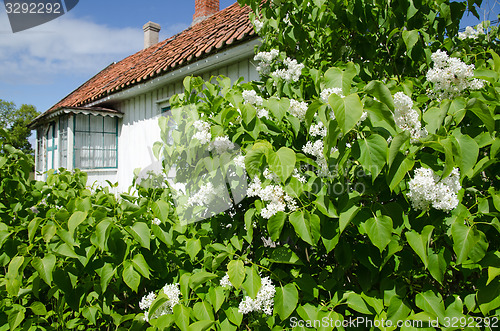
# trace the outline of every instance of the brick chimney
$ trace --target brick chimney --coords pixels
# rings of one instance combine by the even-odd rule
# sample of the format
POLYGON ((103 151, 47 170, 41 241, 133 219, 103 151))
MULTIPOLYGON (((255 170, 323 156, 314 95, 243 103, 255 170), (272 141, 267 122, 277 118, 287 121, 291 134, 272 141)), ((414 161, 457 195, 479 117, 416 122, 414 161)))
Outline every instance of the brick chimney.
POLYGON ((158 43, 159 41, 159 31, 161 30, 161 26, 158 24, 150 21, 143 26, 144 34, 144 49, 145 49, 158 43))
POLYGON ((218 12, 220 8, 219 7, 219 0, 195 0, 195 13, 193 16, 193 20, 192 25, 194 25, 200 22, 214 14, 218 12))

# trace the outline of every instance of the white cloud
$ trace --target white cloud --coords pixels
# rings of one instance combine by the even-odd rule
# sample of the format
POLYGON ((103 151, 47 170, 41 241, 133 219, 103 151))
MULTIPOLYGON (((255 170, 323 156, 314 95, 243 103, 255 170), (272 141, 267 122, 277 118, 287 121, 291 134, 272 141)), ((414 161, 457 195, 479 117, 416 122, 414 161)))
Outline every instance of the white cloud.
MULTIPOLYGON (((143 45, 143 34, 142 27, 134 28, 115 28, 74 17, 70 13, 38 27, 12 34, 6 13, 0 11, 0 83, 15 84, 48 84, 65 75, 80 75, 91 76, 113 62, 119 60, 140 50, 143 45)), ((167 36, 177 33, 188 26, 181 24, 165 27, 161 34, 167 36)))

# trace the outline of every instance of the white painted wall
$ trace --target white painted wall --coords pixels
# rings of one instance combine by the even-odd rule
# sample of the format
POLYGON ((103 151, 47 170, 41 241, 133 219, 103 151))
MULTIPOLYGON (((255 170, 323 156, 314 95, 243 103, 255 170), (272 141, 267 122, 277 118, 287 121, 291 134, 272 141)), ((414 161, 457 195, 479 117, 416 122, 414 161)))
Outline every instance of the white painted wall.
MULTIPOLYGON (((144 169, 156 161, 153 154, 153 146, 155 142, 161 140, 158 119, 161 115, 161 108, 163 103, 159 103, 159 101, 164 101, 176 94, 184 92, 182 81, 185 77, 179 77, 178 79, 155 90, 134 97, 123 101, 115 107, 125 114, 119 123, 118 160, 118 170, 117 177, 119 185, 118 192, 126 192, 132 183, 134 175, 134 170, 138 168, 144 169)), ((248 58, 215 69, 197 74, 205 80, 221 75, 228 76, 233 83, 242 77, 247 81, 255 80, 259 77, 252 59, 248 58)))

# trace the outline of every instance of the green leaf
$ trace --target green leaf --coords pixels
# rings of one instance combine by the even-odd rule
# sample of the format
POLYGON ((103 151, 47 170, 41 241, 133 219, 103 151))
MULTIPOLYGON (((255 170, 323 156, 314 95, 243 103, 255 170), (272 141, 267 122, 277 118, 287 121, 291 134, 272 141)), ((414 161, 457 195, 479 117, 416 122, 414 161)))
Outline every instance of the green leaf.
POLYGON ((192 261, 194 261, 197 255, 201 250, 201 243, 199 239, 188 239, 186 242, 186 250, 190 257, 192 261))
POLYGON ((52 273, 54 269, 56 262, 56 257, 51 254, 47 254, 42 260, 38 257, 33 258, 32 262, 31 263, 32 265, 38 273, 41 279, 42 278, 47 284, 47 285, 51 286, 52 280, 52 273))
POLYGON ((267 100, 267 105, 273 116, 280 122, 288 110, 290 106, 290 102, 288 98, 283 98, 279 99, 275 97, 271 97, 271 98, 267 100))
POLYGON ((228 263, 227 269, 227 273, 229 277, 230 281, 236 289, 239 289, 245 278, 245 270, 244 266, 243 261, 239 260, 233 260, 228 263))
POLYGON ((485 254, 488 247, 488 243, 483 232, 477 230, 475 226, 470 227, 457 220, 452 226, 451 231, 454 243, 453 248, 457 256, 456 264, 461 264, 469 258, 474 262, 479 262, 485 254))
POLYGON ((145 259, 143 255, 139 253, 134 256, 132 260, 132 264, 133 264, 135 269, 144 277, 148 279, 149 279, 150 275, 150 268, 145 259))
POLYGON ((396 295, 391 298, 387 312, 387 320, 389 320, 393 322, 393 323, 397 323, 397 321, 402 321, 407 320, 407 318, 411 312, 411 309, 396 295))
MULTIPOLYGON (((36 233, 42 220, 41 218, 37 217, 30 221, 30 222, 28 225, 28 234, 29 242, 32 243, 36 233)), ((0 242, 1 243, 1 239, 0 242)), ((0 245, 1 248, 1 244, 0 245)))
POLYGON ((160 221, 164 223, 167 222, 170 210, 170 206, 167 202, 162 200, 157 200, 159 201, 154 202, 151 207, 154 214, 160 221))
POLYGON ((357 140, 360 151, 360 156, 358 159, 363 168, 369 172, 372 176, 372 181, 374 181, 378 175, 382 170, 386 163, 387 148, 387 141, 382 136, 375 134, 369 135, 369 137, 357 140))
POLYGON ((260 175, 262 171, 261 166, 265 164, 265 157, 267 157, 273 149, 271 144, 266 141, 264 142, 260 141, 255 143, 245 157, 245 167, 249 174, 251 178, 260 175))
POLYGON ((268 158, 270 169, 284 182, 290 177, 292 173, 295 168, 296 158, 295 152, 293 150, 286 147, 282 147, 275 153, 270 153, 268 158))
POLYGON ((140 274, 135 271, 133 265, 133 264, 128 261, 125 261, 124 264, 123 272, 122 273, 122 277, 125 283, 129 287, 135 292, 137 293, 141 278, 140 274))
POLYGON ((225 296, 223 287, 219 287, 213 288, 215 287, 210 287, 208 294, 208 297, 213 308, 215 312, 218 312, 225 300, 225 296))
POLYGON ((205 271, 201 271, 194 274, 190 276, 189 283, 189 285, 193 290, 197 288, 208 281, 217 277, 217 275, 205 271))
POLYGON ((407 131, 403 131, 397 135, 393 138, 390 145, 389 150, 387 161, 388 165, 391 166, 400 150, 402 145, 410 139, 410 133, 407 131))
POLYGON ((70 218, 68 222, 68 229, 70 236, 73 236, 74 234, 75 229, 85 220, 87 216, 87 212, 84 212, 78 211, 74 213, 73 213, 70 218))
POLYGON ((353 78, 355 77, 357 73, 353 63, 348 63, 346 68, 343 72, 340 68, 333 67, 327 70, 324 75, 325 81, 325 88, 341 88, 344 95, 348 95, 350 92, 353 78))
POLYGON ((409 31, 408 30, 404 30, 402 33, 402 37, 407 49, 407 50, 409 54, 411 50, 419 40, 419 34, 417 30, 413 30, 409 31))
POLYGON ((428 260, 428 251, 431 238, 434 227, 431 225, 426 225, 423 230, 421 234, 413 230, 405 233, 407 239, 409 244, 415 252, 420 258, 424 264, 425 268, 428 268, 429 261, 428 260))
POLYGON ((393 225, 392 219, 388 216, 384 215, 380 215, 369 219, 365 223, 365 228, 368 236, 372 243, 382 252, 391 240, 393 225))
POLYGON ((399 153, 394 162, 391 166, 387 179, 389 182, 389 187, 392 192, 405 177, 408 172, 414 167, 415 160, 404 156, 399 153))
POLYGON ((190 310, 190 309, 180 304, 173 306, 173 312, 175 323, 178 326, 181 331, 184 331, 189 330, 190 310))
POLYGON ((491 112, 487 105, 485 105, 482 101, 475 98, 472 98, 467 104, 466 109, 472 111, 485 125, 488 130, 488 131, 493 132, 495 129, 495 121, 491 112))
POLYGON ((64 243, 55 249, 54 252, 60 255, 72 258, 76 258, 76 259, 80 258, 80 256, 76 254, 73 248, 66 243, 64 243))
POLYGON ((92 235, 91 240, 92 244, 93 244, 98 247, 101 251, 107 251, 107 243, 110 231, 110 226, 113 222, 109 219, 105 219, 102 221, 96 226, 95 231, 92 235))
POLYGON ((384 104, 392 111, 394 111, 394 101, 392 95, 390 91, 385 84, 379 81, 371 81, 370 83, 365 86, 364 90, 371 95, 375 97, 379 101, 384 104))
POLYGON ((294 212, 289 216, 289 220, 293 227, 294 227, 295 231, 300 238, 311 245, 314 245, 312 236, 311 231, 311 226, 308 218, 305 216, 304 211, 299 210, 294 212))
POLYGON ((460 158, 461 158, 459 166, 462 178, 466 176, 472 170, 476 163, 479 155, 479 147, 476 141, 468 135, 462 135, 458 137, 455 137, 460 147, 460 158))
POLYGON ((338 121, 340 129, 341 129, 344 135, 354 128, 363 114, 363 106, 357 94, 352 94, 343 98, 333 93, 329 98, 329 103, 333 110, 337 121, 338 121))
POLYGON ((287 247, 285 247, 281 246, 274 249, 273 250, 269 259, 269 261, 273 263, 292 264, 302 265, 303 263, 301 262, 299 257, 291 250, 287 247))
POLYGON ((446 270, 447 266, 447 263, 444 257, 444 251, 439 252, 441 253, 435 254, 430 254, 428 257, 428 269, 432 277, 442 284, 446 270))
POLYGON ((476 299, 478 304, 481 311, 484 316, 488 316, 491 311, 500 307, 500 283, 497 279, 486 286, 479 289, 476 295, 476 299))
POLYGON ((24 321, 25 317, 25 313, 23 310, 19 310, 15 309, 17 310, 12 310, 9 312, 8 319, 8 323, 11 331, 12 330, 16 330, 19 325, 24 321))
POLYGON ((128 227, 129 232, 140 245, 145 248, 149 250, 150 248, 150 230, 147 224, 143 222, 136 222, 130 227, 128 227))
POLYGON ((212 309, 210 305, 205 301, 201 302, 197 302, 193 307, 193 313, 195 318, 200 321, 208 320, 209 321, 213 321, 214 319, 214 314, 212 309))
POLYGON ((425 312, 430 313, 437 317, 442 321, 445 316, 445 311, 443 299, 439 293, 436 294, 430 290, 425 292, 417 294, 415 301, 416 305, 425 312))
POLYGON ((33 302, 30 307, 30 308, 33 312, 35 315, 42 316, 47 315, 47 311, 45 305, 40 302, 33 302))
POLYGON ((103 267, 96 271, 100 277, 100 284, 103 292, 106 292, 107 287, 112 278, 114 277, 115 273, 115 269, 114 269, 112 264, 110 263, 106 263, 103 267))
POLYGON ((240 326, 242 322, 243 318, 243 314, 239 312, 238 308, 234 307, 230 307, 224 311, 229 321, 238 326, 240 326))
POLYGON ((257 268, 255 266, 251 266, 246 268, 246 276, 245 281, 242 285, 243 288, 251 298, 255 299, 257 294, 261 287, 261 279, 258 272, 257 268))
POLYGON ((267 224, 267 228, 272 240, 276 242, 279 238, 285 222, 288 216, 286 213, 280 211, 274 215, 270 218, 267 224))
POLYGON ((203 331, 211 329, 211 328, 215 322, 216 321, 210 320, 200 320, 190 325, 189 328, 190 331, 203 331))
POLYGON ((375 313, 372 307, 369 306, 362 297, 362 296, 356 293, 352 292, 346 294, 347 302, 348 306, 352 309, 360 313, 365 314, 371 315, 375 313))
POLYGON ((500 268, 491 266, 489 267, 488 268, 488 280, 486 284, 487 285, 489 285, 496 277, 500 275, 500 268))
POLYGON ((298 303, 298 292, 296 286, 293 284, 288 284, 283 287, 277 288, 276 293, 274 299, 274 309, 283 321, 287 319, 291 315, 295 309, 298 303))
POLYGON ((17 256, 13 258, 12 259, 9 264, 7 274, 7 278, 17 278, 19 275, 19 270, 22 265, 23 265, 24 261, 24 257, 22 256, 17 256))

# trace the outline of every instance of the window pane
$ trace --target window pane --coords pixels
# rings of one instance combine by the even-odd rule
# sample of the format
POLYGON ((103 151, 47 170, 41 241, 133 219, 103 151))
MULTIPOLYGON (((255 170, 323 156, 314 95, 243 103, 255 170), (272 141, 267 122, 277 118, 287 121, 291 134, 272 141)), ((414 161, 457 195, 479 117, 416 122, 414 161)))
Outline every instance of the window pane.
POLYGON ((116 128, 117 122, 116 118, 88 115, 77 115, 77 124, 75 130, 75 168, 87 169, 104 168, 113 168, 117 166, 116 157, 117 159, 117 137, 116 128), (84 124, 86 120, 87 125, 84 124))

